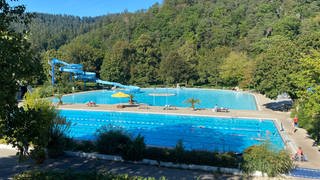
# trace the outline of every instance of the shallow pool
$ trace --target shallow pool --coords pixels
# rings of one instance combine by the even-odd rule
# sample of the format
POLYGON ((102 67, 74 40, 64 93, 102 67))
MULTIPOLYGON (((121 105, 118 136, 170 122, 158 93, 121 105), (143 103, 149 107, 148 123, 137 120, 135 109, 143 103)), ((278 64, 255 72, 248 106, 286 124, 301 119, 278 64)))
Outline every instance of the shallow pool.
MULTIPOLYGON (((221 90, 198 89, 194 88, 146 88, 137 93, 133 94, 135 100, 139 103, 144 103, 148 104, 152 106, 162 106, 169 105, 181 107, 187 107, 191 106, 185 101, 190 98, 200 99, 200 104, 196 104, 196 108, 212 108, 216 105, 220 107, 226 107, 230 109, 245 110, 256 110, 256 103, 255 99, 253 95, 248 93, 235 91, 221 90)), ((63 97, 63 102, 68 103, 85 103, 89 101, 94 101, 98 104, 108 104, 127 103, 129 98, 115 98, 111 95, 117 92, 113 91, 101 90, 103 91, 94 91, 83 93, 79 93, 68 95, 63 97)), ((56 99, 53 101, 57 101, 56 99)))
POLYGON ((228 151, 241 152, 248 147, 269 140, 272 145, 277 149, 284 149, 284 144, 280 135, 273 121, 265 119, 228 118, 217 117, 161 114, 136 113, 122 112, 94 111, 66 110, 60 110, 60 114, 72 122, 71 130, 69 135, 75 139, 88 140, 95 140, 96 130, 104 126, 111 128, 121 128, 126 132, 133 136, 140 134, 145 137, 146 144, 150 146, 169 147, 174 147, 179 139, 181 139, 186 149, 204 150, 225 152, 228 151))

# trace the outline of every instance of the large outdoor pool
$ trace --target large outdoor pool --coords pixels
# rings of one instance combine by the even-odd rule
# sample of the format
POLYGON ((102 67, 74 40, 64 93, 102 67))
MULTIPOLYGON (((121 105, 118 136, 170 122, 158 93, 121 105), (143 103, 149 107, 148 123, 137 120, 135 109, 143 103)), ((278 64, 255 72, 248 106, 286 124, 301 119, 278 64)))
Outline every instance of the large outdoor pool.
POLYGON ((96 130, 104 126, 111 128, 120 128, 134 137, 140 134, 145 137, 146 144, 150 146, 169 147, 175 147, 177 141, 181 139, 186 149, 204 150, 226 152, 226 151, 241 152, 248 147, 269 140, 272 145, 277 149, 284 149, 284 144, 280 135, 273 121, 264 119, 230 118, 198 116, 163 114, 138 113, 120 112, 98 111, 65 110, 60 110, 60 114, 72 123, 69 135, 75 139, 84 140, 95 140, 96 130))
MULTIPOLYGON (((139 103, 144 103, 148 104, 152 106, 161 106, 170 105, 180 107, 188 107, 191 105, 185 102, 185 101, 190 98, 200 99, 200 104, 195 105, 198 108, 213 108, 216 104, 220 107, 226 107, 230 109, 245 110, 256 110, 256 102, 254 96, 251 94, 242 92, 223 90, 211 90, 207 89, 185 88, 146 88, 137 93, 134 94, 134 99, 139 103)), ((112 94, 117 93, 114 91, 102 90, 100 91, 94 91, 83 93, 79 93, 68 95, 63 97, 63 102, 68 103, 85 103, 89 101, 94 101, 98 104, 108 104, 127 103, 129 98, 118 98, 112 97, 112 94)))

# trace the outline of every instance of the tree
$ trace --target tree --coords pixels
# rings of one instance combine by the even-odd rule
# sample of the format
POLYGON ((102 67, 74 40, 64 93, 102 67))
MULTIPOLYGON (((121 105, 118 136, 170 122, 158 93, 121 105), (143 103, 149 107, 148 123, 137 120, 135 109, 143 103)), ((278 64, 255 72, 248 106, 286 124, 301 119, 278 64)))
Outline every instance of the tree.
POLYGON ((196 82, 196 81, 198 78, 197 70, 198 60, 196 44, 195 42, 191 40, 187 40, 178 50, 178 53, 182 58, 185 62, 186 64, 189 68, 189 80, 196 82))
POLYGON ((37 112, 37 111, 33 109, 31 110, 25 111, 21 106, 20 108, 16 106, 9 106, 3 110, 2 113, 2 120, 1 124, 2 128, 2 131, 5 136, 4 139, 5 137, 6 142, 12 144, 12 146, 17 148, 18 150, 19 160, 22 160, 26 158, 29 154, 29 147, 33 139, 36 125, 36 121, 33 120, 41 118, 37 112))
POLYGON ((312 120, 312 127, 311 132, 312 130, 312 135, 318 145, 320 144, 320 112, 315 113, 312 117, 313 117, 312 120))
POLYGON ((264 143, 265 144, 251 146, 244 151, 243 158, 243 163, 241 164, 241 168, 245 173, 250 174, 255 172, 256 171, 261 171, 262 173, 266 173, 268 176, 273 177, 277 176, 281 174, 288 173, 293 167, 293 163, 291 159, 290 155, 287 151, 283 150, 279 151, 272 150, 269 144, 270 143, 264 143))
POLYGON ((131 68, 131 78, 130 82, 132 83, 147 84, 153 84, 157 83, 159 64, 161 56, 159 48, 156 46, 157 44, 156 40, 148 34, 143 34, 134 42, 133 47, 135 50, 135 55, 134 62, 130 62, 132 63, 131 68))
POLYGON ((161 61, 160 65, 159 74, 161 80, 166 83, 169 84, 177 83, 182 82, 186 82, 189 78, 189 73, 188 75, 189 70, 189 68, 188 66, 178 53, 174 52, 173 52, 169 54, 168 55, 165 59, 161 61))
POLYGON ((16 92, 18 92, 19 84, 31 82, 33 78, 40 69, 40 63, 33 57, 33 53, 30 48, 30 44, 28 42, 28 35, 25 30, 23 31, 15 31, 13 24, 20 24, 26 27, 31 18, 31 14, 24 14, 25 8, 24 6, 16 6, 12 7, 4 0, 2 0, 0 4, 0 28, 1 26, 0 35, 0 65, 1 69, 0 78, 0 135, 6 137, 12 135, 11 129, 20 125, 23 126, 23 123, 34 115, 34 111, 26 112, 19 108, 17 106, 16 92), (26 115, 25 119, 22 118, 26 115))
POLYGON ((197 69, 199 77, 198 83, 202 83, 206 84, 208 83, 211 85, 216 86, 220 83, 221 79, 219 73, 220 75, 220 68, 219 68, 223 61, 230 53, 231 49, 227 47, 217 47, 213 50, 207 49, 201 49, 199 53, 199 63, 197 69))
POLYGON ((184 102, 190 104, 191 108, 194 110, 195 110, 195 106, 196 104, 200 104, 200 100, 198 99, 192 98, 190 98, 188 99, 184 102))
POLYGON ((0 65, 1 69, 0 80, 0 111, 7 107, 15 104, 16 102, 15 94, 18 90, 18 85, 24 80, 29 80, 30 82, 32 76, 36 73, 40 66, 32 56, 32 52, 30 49, 30 45, 27 40, 28 36, 25 32, 18 32, 13 29, 13 23, 20 23, 24 25, 27 25, 31 17, 30 15, 24 14, 25 8, 24 6, 17 6, 11 7, 6 1, 2 0, 0 4, 0 28, 1 26, 0 35, 0 65))
POLYGON ((320 53, 314 50, 311 50, 309 54, 303 55, 303 57, 299 59, 298 63, 299 67, 299 71, 297 71, 291 74, 290 77, 292 80, 292 84, 294 85, 296 93, 298 97, 303 99, 307 94, 307 93, 311 94, 306 90, 309 88, 315 88, 319 85, 320 81, 320 63, 319 65, 320 59, 320 53))
POLYGON ((221 65, 220 68, 220 75, 223 82, 222 83, 229 86, 237 86, 242 85, 240 86, 245 87, 249 85, 252 78, 253 71, 252 64, 253 64, 244 53, 232 52, 231 52, 221 65))
POLYGON ((304 55, 299 61, 299 70, 291 75, 292 82, 295 88, 298 99, 295 103, 296 109, 294 110, 298 112, 299 118, 299 126, 305 128, 312 137, 319 141, 319 118, 318 114, 320 113, 320 105, 319 107, 320 99, 320 85, 319 87, 320 79, 320 64, 319 66, 320 58, 320 53, 312 49, 309 54, 304 55))
POLYGON ((44 150, 48 145, 50 138, 50 132, 56 123, 55 120, 59 117, 55 109, 47 99, 42 99, 37 88, 33 93, 27 92, 25 95, 25 99, 23 107, 18 107, 14 104, 12 105, 8 104, 6 108, 2 109, 1 125, 2 131, 7 142, 18 148, 19 152, 18 153, 20 161, 29 155, 29 147, 31 143, 34 148, 31 152, 32 157, 36 159, 38 162, 42 162, 45 157, 45 152, 44 150))
POLYGON ((129 94, 129 104, 134 104, 135 103, 134 96, 133 94, 129 94))
POLYGON ((273 33, 276 35, 280 35, 292 39, 296 38, 297 36, 300 32, 300 21, 298 18, 294 17, 287 16, 281 19, 277 22, 275 24, 273 29, 274 29, 273 33))
POLYGON ((91 46, 80 42, 77 42, 64 46, 59 49, 61 55, 62 54, 64 58, 64 59, 68 61, 70 63, 82 64, 85 71, 93 71, 97 73, 100 71, 100 68, 102 64, 103 58, 103 54, 100 49, 94 48, 91 46))
POLYGON ((280 36, 274 36, 270 38, 263 38, 260 42, 255 44, 254 47, 255 51, 260 53, 257 57, 256 63, 257 65, 254 72, 253 84, 256 90, 260 92, 270 98, 276 98, 280 94, 284 93, 288 93, 292 99, 296 99, 295 88, 292 83, 292 79, 290 77, 291 74, 298 71, 299 67, 298 66, 299 52, 298 52, 296 44, 290 40, 284 37, 280 36))
POLYGON ((58 114, 53 106, 51 106, 51 102, 49 100, 41 98, 38 90, 35 90, 33 93, 27 92, 25 96, 25 101, 23 105, 24 111, 26 112, 30 111, 35 113, 36 115, 35 117, 24 123, 27 124, 31 124, 29 128, 29 129, 32 133, 30 137, 30 141, 33 145, 35 150, 36 149, 42 149, 48 146, 50 130, 54 124, 54 120, 58 117, 58 114))
POLYGON ((19 149, 19 158, 20 160, 24 158, 30 154, 28 152, 30 144, 32 144, 35 152, 43 152, 44 148, 48 146, 50 128, 52 127, 54 120, 58 115, 54 108, 48 100, 40 98, 40 95, 38 91, 31 93, 27 92, 25 96, 25 101, 23 107, 11 106, 6 109, 2 124, 6 141, 19 149))
POLYGON ((320 87, 319 85, 311 87, 305 90, 304 96, 299 99, 300 100, 296 102, 298 117, 299 115, 299 126, 305 128, 311 136, 313 138, 317 141, 319 142, 319 121, 320 107, 320 87))
POLYGON ((111 52, 105 54, 101 69, 101 77, 109 81, 113 81, 122 83, 126 83, 129 81, 130 77, 130 63, 133 61, 134 51, 130 46, 128 42, 124 41, 117 41, 119 42, 115 43, 111 51, 111 52))

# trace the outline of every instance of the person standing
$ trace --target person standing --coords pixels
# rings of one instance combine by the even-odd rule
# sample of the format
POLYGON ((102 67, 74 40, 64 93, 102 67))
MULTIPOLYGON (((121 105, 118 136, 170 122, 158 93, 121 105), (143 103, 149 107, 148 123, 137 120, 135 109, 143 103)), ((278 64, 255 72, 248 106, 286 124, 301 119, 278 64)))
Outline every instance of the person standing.
POLYGON ((298 118, 296 114, 295 117, 293 119, 293 132, 294 134, 297 130, 298 126, 298 118))
POLYGON ((295 117, 293 119, 295 127, 298 127, 298 118, 296 114, 295 117))

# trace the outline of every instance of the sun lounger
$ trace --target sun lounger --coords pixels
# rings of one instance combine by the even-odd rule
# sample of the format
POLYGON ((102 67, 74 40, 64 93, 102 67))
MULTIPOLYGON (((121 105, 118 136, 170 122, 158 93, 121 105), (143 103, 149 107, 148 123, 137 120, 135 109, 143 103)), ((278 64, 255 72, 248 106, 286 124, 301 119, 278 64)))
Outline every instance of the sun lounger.
POLYGON ((163 109, 164 110, 175 110, 178 109, 174 106, 169 105, 165 105, 163 109))
POLYGON ((218 112, 229 112, 229 109, 227 108, 222 107, 219 107, 215 108, 211 111, 218 112))
POLYGON ((218 107, 217 112, 229 112, 229 109, 227 108, 219 108, 218 107))

